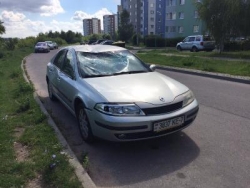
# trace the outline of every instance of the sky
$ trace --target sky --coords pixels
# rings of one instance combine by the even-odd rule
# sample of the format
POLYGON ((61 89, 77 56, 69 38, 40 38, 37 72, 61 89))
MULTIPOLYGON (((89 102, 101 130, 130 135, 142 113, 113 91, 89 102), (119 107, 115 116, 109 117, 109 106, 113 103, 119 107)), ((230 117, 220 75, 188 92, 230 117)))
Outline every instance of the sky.
POLYGON ((66 31, 70 30, 74 32, 79 32, 83 34, 83 27, 82 20, 86 18, 97 18, 101 19, 101 24, 102 26, 103 15, 112 14, 117 14, 117 5, 120 5, 120 0, 0 0, 0 20, 2 21, 6 31, 1 37, 12 37, 25 38, 31 36, 37 36, 40 32, 45 33, 50 31, 66 31))

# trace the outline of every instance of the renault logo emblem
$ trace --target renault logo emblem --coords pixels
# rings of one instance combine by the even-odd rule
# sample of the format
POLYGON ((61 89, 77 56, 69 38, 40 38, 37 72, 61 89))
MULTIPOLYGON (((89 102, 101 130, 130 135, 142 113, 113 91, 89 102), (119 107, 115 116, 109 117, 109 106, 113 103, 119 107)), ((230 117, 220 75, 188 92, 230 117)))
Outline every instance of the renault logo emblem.
POLYGON ((165 102, 165 99, 163 97, 159 97, 159 99, 161 102, 165 102))

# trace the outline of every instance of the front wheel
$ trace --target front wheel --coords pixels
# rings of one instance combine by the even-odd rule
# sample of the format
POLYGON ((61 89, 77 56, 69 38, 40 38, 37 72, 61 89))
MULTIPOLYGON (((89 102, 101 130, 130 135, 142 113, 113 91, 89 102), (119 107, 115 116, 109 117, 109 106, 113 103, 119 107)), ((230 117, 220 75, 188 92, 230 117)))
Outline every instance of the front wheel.
POLYGON ((83 104, 81 104, 77 107, 76 111, 77 110, 76 112, 78 124, 80 132, 80 133, 82 137, 85 142, 90 143, 94 141, 94 137, 92 133, 92 132, 87 115, 84 108, 83 104))
POLYGON ((177 46, 177 50, 180 51, 182 51, 182 48, 179 46, 177 46))

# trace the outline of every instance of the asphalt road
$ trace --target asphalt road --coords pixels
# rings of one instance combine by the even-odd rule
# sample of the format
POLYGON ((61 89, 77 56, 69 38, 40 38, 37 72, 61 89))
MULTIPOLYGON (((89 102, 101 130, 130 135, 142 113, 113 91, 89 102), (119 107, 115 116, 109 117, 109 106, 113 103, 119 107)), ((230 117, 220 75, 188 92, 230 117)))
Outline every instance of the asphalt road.
POLYGON ((178 133, 159 139, 141 142, 123 144, 111 143, 99 140, 92 145, 85 144, 81 139, 78 131, 75 118, 71 115, 69 111, 58 102, 51 102, 48 98, 47 88, 45 79, 46 71, 46 65, 49 60, 56 51, 54 50, 47 54, 32 54, 26 58, 26 69, 31 80, 46 109, 51 113, 59 128, 80 161, 82 160, 82 155, 87 153, 89 158, 89 174, 97 187, 127 187, 136 188, 140 187, 147 188, 234 188, 250 188, 250 85, 197 76, 186 74, 160 70, 157 70, 185 84, 192 89, 200 104, 200 111, 194 123, 186 129, 178 133))

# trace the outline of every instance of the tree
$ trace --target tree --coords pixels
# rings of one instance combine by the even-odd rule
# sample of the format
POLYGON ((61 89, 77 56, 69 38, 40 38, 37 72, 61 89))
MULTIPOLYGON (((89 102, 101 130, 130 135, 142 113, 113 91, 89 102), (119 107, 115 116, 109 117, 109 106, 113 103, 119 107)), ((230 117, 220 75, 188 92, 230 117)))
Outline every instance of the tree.
POLYGON ((0 34, 4 34, 5 32, 5 27, 3 25, 4 21, 3 23, 0 19, 0 34))
POLYGON ((133 26, 130 22, 130 18, 129 13, 127 10, 123 10, 120 16, 120 24, 118 28, 119 39, 126 42, 131 38, 134 32, 133 26))
MULTIPOLYGON (((220 52, 223 51, 224 47, 224 43, 226 39, 233 35, 239 36, 243 34, 243 29, 248 22, 246 16, 242 16, 242 12, 246 13, 247 12, 243 10, 244 4, 249 4, 249 0, 203 0, 202 3, 197 3, 198 11, 201 18, 206 24, 209 31, 219 45, 220 52)), ((249 15, 249 11, 247 14, 249 15)))

